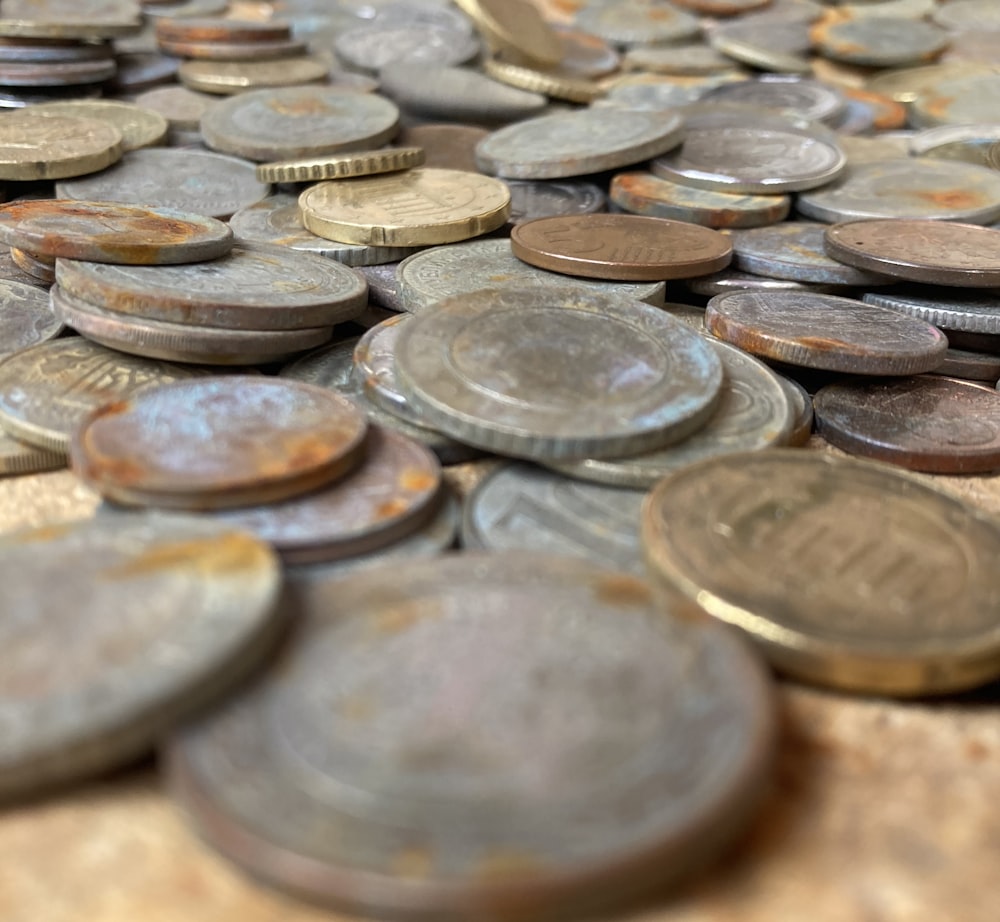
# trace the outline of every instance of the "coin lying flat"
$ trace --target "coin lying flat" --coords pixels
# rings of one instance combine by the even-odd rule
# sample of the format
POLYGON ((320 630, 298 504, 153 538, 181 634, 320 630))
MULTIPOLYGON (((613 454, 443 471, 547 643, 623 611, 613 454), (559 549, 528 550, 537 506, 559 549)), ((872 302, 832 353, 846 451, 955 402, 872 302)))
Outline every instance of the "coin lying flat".
POLYGON ((622 0, 613 4, 585 4, 574 15, 574 25, 580 29, 598 36, 612 44, 624 46, 668 44, 695 37, 701 32, 698 20, 690 14, 667 4, 651 4, 642 0, 622 0))
POLYGON ((398 62, 409 64, 442 64, 453 66, 464 64, 477 56, 481 46, 477 38, 464 31, 434 25, 376 23, 355 29, 351 29, 338 33, 333 40, 333 46, 339 60, 352 69, 375 74, 385 66, 398 62))
POLYGON ((489 131, 472 125, 456 124, 432 124, 407 125, 403 127, 395 142, 401 146, 417 146, 425 151, 425 166, 449 169, 461 169, 473 172, 479 172, 475 160, 475 148, 480 141, 489 136, 489 131))
POLYGON ((84 482, 116 502, 197 509, 245 506, 288 498, 330 483, 355 466, 363 453, 367 424, 363 415, 350 401, 326 390, 284 379, 238 375, 163 385, 103 406, 91 413, 74 435, 69 449, 73 467, 84 482))
POLYGON ((311 182, 393 172, 419 166, 425 161, 421 148, 393 148, 376 151, 361 151, 302 160, 285 161, 258 165, 256 169, 257 178, 263 182, 311 182))
POLYGON ((725 85, 713 90, 706 98, 712 102, 768 108, 789 116, 810 120, 833 122, 846 109, 846 101, 843 94, 837 89, 815 80, 783 75, 767 75, 753 79, 725 85))
POLYGON ((155 38, 181 42, 219 42, 224 43, 277 41, 290 38, 292 34, 292 24, 281 20, 261 21, 245 19, 208 17, 188 17, 174 18, 160 17, 155 22, 155 38))
POLYGON ((157 112, 145 109, 136 104, 115 100, 75 100, 44 103, 26 108, 24 113, 34 115, 76 117, 90 118, 109 123, 118 129, 122 136, 122 150, 127 151, 160 144, 165 140, 169 127, 164 117, 157 112))
POLYGON ((720 25, 709 33, 708 38, 711 47, 735 61, 774 72, 787 73, 810 73, 809 53, 812 45, 809 35, 809 24, 802 21, 786 21, 769 17, 763 20, 754 16, 750 22, 741 18, 720 25))
POLYGON ((171 128, 189 131, 198 131, 201 117, 217 100, 208 94, 193 91, 183 86, 169 85, 148 90, 136 97, 136 103, 146 109, 158 112, 166 118, 171 128))
POLYGON ((242 61, 188 60, 179 65, 178 78, 185 86, 198 91, 222 95, 230 95, 257 89, 291 86, 326 81, 330 70, 328 61, 315 57, 302 56, 294 58, 280 58, 276 60, 242 61))
POLYGON ((404 561, 300 586, 298 629, 277 667, 239 699, 173 738, 167 752, 170 789, 212 845, 266 881, 317 900, 384 915, 480 917, 500 906, 517 906, 530 918, 620 900, 702 862, 748 819, 768 772, 775 731, 769 684, 744 644, 706 619, 689 621, 655 604, 646 584, 626 574, 553 555, 510 553, 404 561), (456 687, 465 706, 454 707, 456 687), (468 655, 472 637, 480 655, 468 655), (547 707, 536 706, 543 687, 547 707))
POLYGON ((145 752, 166 729, 216 698, 256 667, 277 636, 276 604, 282 575, 275 559, 264 543, 232 528, 185 519, 135 515, 24 530, 0 538, 4 610, 0 625, 5 653, 0 670, 0 711, 5 729, 0 746, 0 798, 7 799, 103 771, 145 752))
POLYGON ((943 693, 984 683, 1000 674, 1000 586, 993 563, 1000 546, 1000 530, 993 518, 889 466, 809 452, 777 451, 717 458, 679 472, 654 489, 643 512, 642 537, 651 571, 711 614, 748 631, 775 666, 801 679, 851 690, 896 695, 943 693))
POLYGON ((63 330, 63 325, 52 310, 47 293, 35 287, 0 278, 0 360, 30 347, 54 339, 63 330))
POLYGON ((91 118, 49 116, 44 119, 25 113, 6 113, 0 123, 0 179, 18 180, 57 179, 82 175, 100 170, 116 162, 122 155, 122 136, 119 130, 109 123, 91 118))
POLYGON ((985 382, 994 385, 1000 378, 1000 356, 950 347, 942 364, 935 369, 932 374, 979 382, 985 382))
POLYGON ((506 184, 511 194, 511 213, 509 219, 510 224, 518 224, 538 218, 605 212, 606 196, 598 185, 585 182, 572 182, 508 180, 506 184))
POLYGON ((565 75, 549 70, 539 70, 488 58, 483 61, 484 72, 494 79, 510 86, 530 92, 542 94, 551 98, 584 104, 592 102, 603 96, 603 90, 593 81, 565 75))
POLYGON ((684 284, 692 293, 705 297, 709 297, 738 290, 751 290, 763 292, 772 291, 792 291, 835 294, 844 290, 842 286, 813 284, 766 277, 735 269, 731 266, 720 272, 705 276, 685 280, 684 284))
POLYGON ((878 67, 900 67, 934 60, 948 45, 948 33, 931 23, 895 17, 868 16, 855 19, 822 21, 813 27, 810 34, 820 53, 829 58, 853 64, 878 67))
POLYGON ((972 124, 993 121, 997 101, 1000 96, 1000 77, 994 68, 989 68, 986 73, 978 72, 959 74, 932 84, 923 86, 910 106, 912 124, 919 127, 972 124))
POLYGON ((910 375, 932 370, 942 362, 948 345, 945 336, 929 323, 855 300, 829 295, 789 292, 769 292, 738 291, 713 297, 706 311, 705 326, 715 335, 755 355, 799 366, 858 374, 887 375, 910 375))
POLYGON ((926 220, 894 220, 842 222, 825 230, 825 247, 831 256, 850 265, 913 281, 964 287, 1000 287, 1000 230, 977 226, 926 220))
POLYGON ((553 290, 487 289, 439 302, 403 328, 396 343, 396 373, 401 389, 431 425, 462 441, 511 456, 551 460, 642 452, 677 441, 706 423, 719 397, 723 377, 721 364, 703 337, 647 305, 566 288, 553 290))
POLYGON ((94 2, 81 3, 77 0, 4 0, 0 25, 0 35, 62 40, 71 39, 104 39, 133 34, 141 29, 141 14, 135 3, 130 0, 101 0, 94 2))
POLYGON ((1000 297, 990 291, 965 290, 925 285, 897 286, 884 292, 864 294, 863 300, 881 307, 899 311, 922 319, 944 330, 955 331, 992 336, 1000 334, 1000 297))

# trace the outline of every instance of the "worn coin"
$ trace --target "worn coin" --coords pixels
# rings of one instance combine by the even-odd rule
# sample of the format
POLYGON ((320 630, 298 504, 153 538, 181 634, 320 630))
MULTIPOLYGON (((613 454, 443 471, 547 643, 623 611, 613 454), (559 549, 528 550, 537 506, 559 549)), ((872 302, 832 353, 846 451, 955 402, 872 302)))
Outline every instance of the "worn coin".
POLYGON ((975 30, 987 32, 1000 31, 1000 11, 991 0, 951 0, 946 4, 936 6, 930 17, 939 26, 954 32, 962 32, 966 30, 975 30))
POLYGON ((40 63, 0 62, 0 85, 11 87, 40 88, 64 87, 73 88, 100 83, 114 76, 116 69, 114 59, 86 60, 74 62, 40 63))
POLYGON ((556 32, 530 0, 456 0, 456 5, 471 18, 490 46, 499 49, 510 49, 540 64, 558 64, 563 57, 564 49, 556 32))
POLYGON ((1000 378, 1000 356, 954 348, 950 347, 942 364, 931 373, 934 374, 974 381, 996 383, 1000 378))
POLYGON ((404 314, 391 317, 369 329, 360 339, 354 349, 353 358, 356 375, 360 378, 365 394, 372 403, 386 411, 415 425, 420 425, 422 421, 421 413, 411 403, 399 385, 395 367, 395 356, 400 334, 406 325, 413 322, 413 315, 404 314))
POLYGON ((679 472, 655 488, 643 512, 642 536, 650 570, 712 615, 747 630, 775 666, 797 677, 854 691, 899 695, 942 693, 983 684, 1000 674, 1000 588, 994 565, 1000 534, 995 518, 927 485, 925 481, 883 465, 813 452, 780 450, 713 459, 679 472))
POLYGON ((489 132, 485 129, 470 125, 460 124, 432 124, 405 125, 397 138, 396 143, 401 146, 413 146, 423 148, 425 155, 425 165, 429 167, 463 170, 479 172, 475 159, 475 149, 479 142, 489 136, 489 132))
POLYGON ((30 347, 57 337, 64 327, 52 310, 47 293, 32 286, 0 278, 0 360, 30 347))
POLYGON ((857 374, 882 375, 910 375, 932 370, 943 360, 948 344, 944 334, 927 322, 863 302, 831 295, 794 292, 770 292, 739 291, 712 297, 706 311, 706 327, 716 336, 756 355, 798 366, 857 374))
POLYGON ((895 287, 887 291, 865 293, 863 298, 866 302, 908 314, 922 319, 946 331, 960 331, 972 334, 1000 335, 1000 294, 992 291, 979 291, 921 285, 895 287))
POLYGON ((732 60, 708 45, 697 43, 660 46, 636 46, 629 49, 623 58, 622 65, 625 70, 652 73, 662 73, 684 75, 700 75, 724 72, 733 66, 732 60))
POLYGON ((440 301, 403 328, 396 343, 396 373, 401 389, 431 425, 464 442, 511 456, 549 460, 617 455, 650 450, 681 440, 707 422, 720 396, 723 378, 721 363, 704 338, 649 305, 587 292, 569 285, 562 289, 487 289, 440 301))
POLYGON ((614 3, 585 4, 574 13, 574 25, 584 31, 597 35, 612 44, 623 46, 668 44, 697 37, 702 32, 697 18, 666 3, 643 0, 620 0, 614 3))
POLYGON ((396 24, 370 24, 338 33, 334 39, 333 46, 339 60, 347 67, 367 72, 378 72, 385 66, 400 61, 410 64, 439 64, 455 66, 467 63, 477 56, 481 45, 475 36, 453 29, 430 25, 396 24))
POLYGON ((785 444, 791 447, 799 447, 805 445, 810 439, 814 423, 814 411, 810 394, 800 383, 786 376, 775 372, 775 376, 784 389, 792 410, 793 420, 792 430, 785 444))
POLYGON ((768 680, 747 647, 708 619, 689 619, 655 602, 647 585, 631 575, 556 555, 506 552, 387 563, 340 579, 302 584, 295 598, 297 628, 276 668, 244 695, 173 738, 167 750, 169 788, 212 845, 260 878, 318 901, 385 916, 480 917, 510 905, 532 918, 621 900, 693 869, 744 825, 764 789, 773 750, 776 723, 768 680))
POLYGON ((0 538, 5 618, 0 623, 5 654, 0 671, 0 711, 5 729, 0 746, 0 798, 7 800, 108 769, 144 753, 162 733, 245 678, 276 641, 279 628, 276 606, 281 579, 280 568, 266 546, 248 534, 210 523, 135 515, 68 523, 20 531, 0 538))
POLYGON ((63 40, 72 39, 94 40, 130 35, 141 29, 141 12, 133 0, 89 0, 85 3, 75 0, 4 0, 0 16, 0 35, 5 36, 63 40))
POLYGON ((169 127, 167 121, 161 114, 132 103, 116 100, 79 100, 50 102, 26 108, 25 113, 34 115, 76 117, 93 119, 109 123, 118 129, 122 136, 122 151, 128 151, 161 144, 165 140, 169 127))
POLYGON ((833 18, 819 22, 810 29, 810 36, 822 56, 852 64, 884 68, 910 66, 934 60, 948 45, 948 36, 945 31, 929 22, 893 17, 866 16, 859 18, 833 18))
POLYGON ((399 171, 422 165, 425 159, 421 148, 409 147, 335 154, 314 158, 259 164, 256 169, 257 178, 263 182, 289 183, 294 182, 314 182, 323 180, 356 177, 399 171))
POLYGON ((10 255, 14 262, 22 271, 44 283, 50 286, 55 280, 55 273, 54 258, 41 257, 20 248, 10 247, 10 255))
POLYGON ((623 214, 607 215, 590 214, 539 219, 517 225, 511 232, 512 253, 519 259, 545 269, 579 276, 617 280, 648 281, 682 278, 708 274, 726 268, 732 257, 732 245, 727 237, 713 230, 685 222, 623 214))
POLYGON ((931 86, 922 88, 910 106, 911 123, 917 127, 970 124, 993 121, 997 102, 1000 98, 1000 76, 994 68, 986 73, 967 73, 943 80, 931 86))
POLYGON ((763 292, 784 291, 793 291, 817 293, 835 293, 844 291, 842 286, 819 285, 765 277, 735 269, 731 266, 723 271, 700 277, 685 280, 684 284, 692 293, 705 297, 709 297, 737 290, 751 290, 763 292))
POLYGON ((286 59, 305 55, 308 49, 304 41, 296 39, 288 39, 269 41, 239 42, 226 43, 220 42, 170 41, 162 39, 158 41, 158 48, 166 54, 182 58, 205 59, 216 61, 252 61, 270 59, 286 59))
POLYGON ((538 93, 555 99, 584 104, 592 102, 603 95, 601 87, 591 80, 565 75, 553 69, 541 70, 510 63, 492 58, 486 58, 483 63, 483 69, 487 75, 500 82, 529 92, 538 93))
POLYGON ((122 156, 122 136, 119 130, 109 123, 91 118, 50 116, 43 120, 26 112, 6 113, 0 121, 0 179, 20 180, 57 179, 91 173, 111 165, 122 156))
POLYGON ((136 104, 146 109, 157 112, 165 118, 171 128, 189 131, 199 131, 201 116, 218 101, 213 97, 203 93, 196 92, 183 86, 169 85, 147 90, 136 97, 136 104))
POLYGON ((708 40, 712 48, 735 61, 768 71, 794 73, 810 73, 809 53, 812 47, 812 42, 809 36, 809 23, 802 21, 785 21, 769 18, 764 20, 754 17, 752 22, 740 19, 720 25, 708 34, 708 40))
POLYGON ((991 66, 973 63, 955 62, 946 64, 938 64, 920 67, 886 69, 877 73, 866 81, 866 89, 886 95, 901 103, 914 103, 921 95, 954 78, 973 75, 987 75, 996 71, 991 66))
POLYGON ((260 21, 247 19, 193 16, 189 17, 161 17, 156 20, 154 29, 157 40, 184 42, 196 42, 245 43, 278 41, 292 38, 292 28, 290 22, 279 20, 260 21))
POLYGON ((178 78, 185 86, 198 91, 220 95, 231 95, 257 89, 290 86, 326 81, 330 71, 329 63, 317 57, 302 56, 275 60, 245 61, 191 60, 182 62, 178 71, 178 78))
POLYGON ((30 445, 19 441, 0 431, 0 476, 17 476, 65 468, 68 462, 65 453, 30 445))
POLYGON ((507 180, 506 184, 511 194, 511 214, 508 221, 513 225, 538 218, 596 213, 605 211, 606 196, 598 185, 586 182, 533 181, 529 180, 507 180))
POLYGON ((991 147, 1000 140, 1000 127, 995 123, 979 123, 954 125, 948 124, 922 130, 913 135, 909 141, 909 153, 918 156, 928 156, 951 160, 960 160, 981 165, 992 166, 989 161, 988 152, 991 147))
POLYGON ((784 75, 768 75, 749 80, 727 84, 714 89, 705 97, 709 101, 774 109, 784 115, 793 116, 803 119, 832 122, 845 111, 846 101, 841 91, 816 80, 784 75))

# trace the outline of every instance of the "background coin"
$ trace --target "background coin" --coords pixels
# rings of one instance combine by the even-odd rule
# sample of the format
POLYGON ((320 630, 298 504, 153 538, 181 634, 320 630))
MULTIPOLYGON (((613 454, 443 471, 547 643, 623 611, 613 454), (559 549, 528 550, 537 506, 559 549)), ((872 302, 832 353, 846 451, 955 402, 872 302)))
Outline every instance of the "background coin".
MULTIPOLYGON (((979 334, 988 337, 1000 334, 1000 303, 992 292, 925 285, 896 286, 876 293, 866 293, 862 298, 868 303, 898 311, 923 319, 948 332, 950 337, 955 330, 968 334, 979 334)), ((975 349, 976 345, 960 346, 975 349)))
POLYGON ((108 123, 91 118, 59 117, 54 116, 41 120, 36 116, 25 113, 7 113, 0 124, 0 179, 20 180, 57 179, 91 173, 108 166, 122 157, 122 137, 118 129, 108 123))
POLYGON ((57 337, 64 328, 51 307, 47 293, 34 287, 0 278, 0 360, 28 348, 57 337))

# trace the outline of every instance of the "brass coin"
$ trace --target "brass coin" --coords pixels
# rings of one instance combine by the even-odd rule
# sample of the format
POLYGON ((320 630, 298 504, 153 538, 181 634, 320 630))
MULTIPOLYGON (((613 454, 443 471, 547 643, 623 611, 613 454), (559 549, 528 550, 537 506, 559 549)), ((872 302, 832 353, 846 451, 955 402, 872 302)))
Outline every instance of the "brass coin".
POLYGON ((488 59, 483 62, 484 72, 496 80, 514 87, 558 99, 580 103, 590 103, 604 94, 597 84, 579 78, 563 76, 557 73, 541 71, 493 59, 488 59))
POLYGON ((170 126, 161 114, 131 103, 114 100, 73 100, 44 103, 26 108, 24 113, 33 115, 82 117, 110 123, 120 131, 122 136, 122 150, 126 152, 140 148, 160 145, 165 139, 170 126))
POLYGON ((292 28, 289 23, 278 20, 261 21, 244 19, 213 17, 180 17, 176 18, 160 17, 155 22, 155 34, 157 39, 178 42, 214 42, 227 43, 280 41, 292 38, 292 28))
POLYGON ((715 617, 745 629, 775 666, 796 677, 848 690, 891 695, 941 694, 986 683, 1000 675, 1000 584, 994 563, 1000 550, 1000 528, 993 517, 927 485, 926 481, 883 465, 808 452, 781 449, 712 459, 678 472, 654 488, 643 510, 642 537, 651 572, 715 617))
POLYGON ((275 60, 243 61, 188 60, 181 64, 178 73, 181 83, 194 90, 221 95, 231 95, 255 89, 292 86, 325 81, 331 68, 327 62, 317 57, 305 56, 275 60))
POLYGON ((255 168, 258 181, 272 183, 313 182, 394 172, 419 166, 424 163, 424 153, 422 149, 414 147, 353 152, 301 160, 295 160, 261 164, 255 168))
POLYGON ((123 155, 121 131, 109 123, 90 118, 52 116, 44 119, 25 113, 7 113, 0 120, 0 179, 21 180, 56 179, 82 175, 100 170, 116 162, 123 155))
POLYGON ((540 64, 559 64, 564 54, 563 45, 555 31, 539 12, 537 6, 528 0, 455 0, 457 6, 470 17, 483 34, 487 42, 494 47, 509 49, 540 64))

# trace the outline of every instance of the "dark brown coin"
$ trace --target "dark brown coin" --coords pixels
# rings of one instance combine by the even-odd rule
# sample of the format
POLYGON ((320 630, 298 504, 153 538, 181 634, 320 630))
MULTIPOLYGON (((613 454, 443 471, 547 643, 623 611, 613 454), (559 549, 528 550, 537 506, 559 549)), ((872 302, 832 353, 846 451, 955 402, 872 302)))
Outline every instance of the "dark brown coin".
POLYGON ((915 376, 898 379, 839 382, 820 389, 813 400, 819 431, 828 442, 850 453, 890 462, 914 470, 938 473, 978 473, 1000 469, 1000 394, 995 389, 970 382, 935 376, 915 376))
POLYGON ((394 143, 400 146, 413 146, 423 148, 425 155, 425 166, 432 167, 480 172, 475 160, 475 149, 479 142, 490 135, 488 130, 473 126, 454 124, 423 124, 405 127, 396 139, 394 143))
POLYGON ((630 215, 585 214, 574 216, 547 218, 526 222, 515 227, 511 234, 512 252, 522 261, 548 270, 586 277, 617 280, 653 281, 706 275, 726 267, 732 258, 732 245, 727 237, 713 230, 679 221, 630 215))
POLYGON ((856 300, 829 295, 794 292, 772 292, 736 291, 711 298, 706 311, 705 326, 715 335, 753 354, 793 365, 858 374, 885 375, 910 375, 932 370, 943 362, 948 343, 943 333, 927 322, 887 309, 872 310, 872 306, 856 300))
POLYGON ((931 373, 968 380, 994 383, 1000 380, 1000 356, 977 352, 958 349, 952 347, 947 351, 945 361, 931 373))

